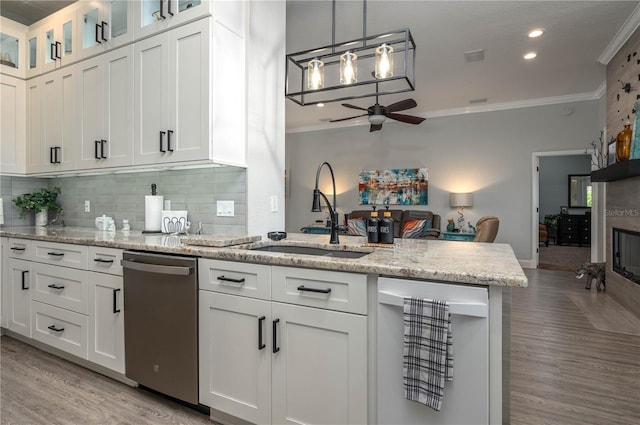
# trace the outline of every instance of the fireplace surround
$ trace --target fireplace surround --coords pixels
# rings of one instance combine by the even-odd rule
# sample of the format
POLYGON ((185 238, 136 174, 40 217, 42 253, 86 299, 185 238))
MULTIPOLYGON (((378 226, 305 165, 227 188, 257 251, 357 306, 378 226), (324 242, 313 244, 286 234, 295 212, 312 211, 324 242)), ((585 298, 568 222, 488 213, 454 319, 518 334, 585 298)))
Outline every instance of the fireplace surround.
POLYGON ((612 227, 612 270, 616 273, 628 280, 629 280, 640 286, 640 232, 633 231, 612 227))

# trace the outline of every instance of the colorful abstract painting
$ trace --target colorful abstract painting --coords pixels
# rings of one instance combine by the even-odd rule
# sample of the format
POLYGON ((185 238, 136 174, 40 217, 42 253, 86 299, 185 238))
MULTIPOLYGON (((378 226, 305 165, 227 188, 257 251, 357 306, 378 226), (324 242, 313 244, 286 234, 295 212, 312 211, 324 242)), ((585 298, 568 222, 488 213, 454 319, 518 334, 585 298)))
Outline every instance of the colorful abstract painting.
POLYGON ((428 169, 424 168, 417 168, 415 169, 398 169, 365 171, 361 171, 359 177, 359 204, 364 205, 428 205, 428 169))

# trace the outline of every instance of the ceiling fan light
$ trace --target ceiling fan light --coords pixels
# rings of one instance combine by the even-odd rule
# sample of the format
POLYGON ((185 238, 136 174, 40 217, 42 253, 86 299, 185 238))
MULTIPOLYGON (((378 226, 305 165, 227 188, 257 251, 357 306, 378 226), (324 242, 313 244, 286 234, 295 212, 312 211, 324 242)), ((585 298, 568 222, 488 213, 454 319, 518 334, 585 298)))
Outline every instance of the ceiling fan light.
POLYGON ((382 115, 370 115, 369 118, 369 122, 374 125, 379 125, 383 124, 386 119, 386 116, 382 115))
POLYGON ((308 62, 307 79, 307 85, 308 89, 312 90, 316 90, 324 87, 324 64, 320 59, 315 58, 308 62))
POLYGON ((340 84, 351 84, 357 82, 357 54, 348 51, 340 56, 340 84))
POLYGON ((375 78, 380 79, 388 78, 393 76, 393 48, 385 43, 384 43, 376 49, 375 72, 375 78))

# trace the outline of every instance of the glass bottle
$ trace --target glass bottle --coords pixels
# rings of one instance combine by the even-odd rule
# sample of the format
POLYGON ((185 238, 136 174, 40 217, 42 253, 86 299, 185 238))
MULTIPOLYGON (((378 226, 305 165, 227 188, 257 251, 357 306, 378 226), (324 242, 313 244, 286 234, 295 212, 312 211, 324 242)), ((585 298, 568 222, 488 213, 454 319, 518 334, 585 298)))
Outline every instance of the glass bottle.
POLYGON ((617 135, 616 140, 616 161, 619 162, 627 160, 629 157, 631 145, 632 135, 632 131, 629 123, 626 123, 623 130, 617 135))

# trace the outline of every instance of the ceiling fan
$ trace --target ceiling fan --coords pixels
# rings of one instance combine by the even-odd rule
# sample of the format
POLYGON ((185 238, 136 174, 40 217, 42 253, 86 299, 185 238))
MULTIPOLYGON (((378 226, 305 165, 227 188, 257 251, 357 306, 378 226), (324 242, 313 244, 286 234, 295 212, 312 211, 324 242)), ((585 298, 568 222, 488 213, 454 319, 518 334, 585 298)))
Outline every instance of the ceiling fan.
POLYGON ((417 106, 416 100, 410 99, 406 99, 392 104, 386 107, 378 103, 378 98, 376 95, 376 103, 368 108, 364 108, 349 104, 343 102, 342 106, 353 109, 365 111, 368 113, 355 116, 339 119, 330 120, 329 122, 336 122, 348 120, 364 116, 368 116, 368 119, 371 124, 370 128, 370 132, 381 130, 383 124, 387 117, 402 122, 412 124, 419 124, 425 120, 425 118, 402 114, 397 114, 396 112, 413 108, 417 106))

